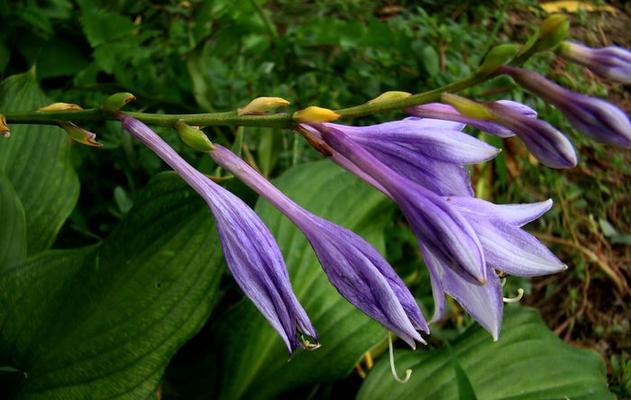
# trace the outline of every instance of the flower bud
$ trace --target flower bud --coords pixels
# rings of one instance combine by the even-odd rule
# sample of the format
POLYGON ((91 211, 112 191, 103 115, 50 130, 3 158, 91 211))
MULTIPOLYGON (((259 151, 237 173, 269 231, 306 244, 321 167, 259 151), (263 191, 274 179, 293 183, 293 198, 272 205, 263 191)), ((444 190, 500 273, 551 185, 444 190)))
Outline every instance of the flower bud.
POLYGON ((176 129, 181 140, 188 146, 198 151, 207 152, 211 151, 214 147, 212 143, 205 134, 204 132, 199 129, 187 125, 184 121, 180 120, 175 123, 176 129))
POLYGON ((60 122, 60 126, 64 129, 70 138, 79 143, 90 146, 95 147, 102 147, 102 144, 95 140, 96 134, 92 132, 86 130, 82 128, 71 122, 60 122))
POLYGON ((285 99, 278 97, 258 97, 249 102, 245 107, 238 109, 238 115, 251 115, 262 114, 274 108, 279 107, 286 106, 291 103, 285 99))
POLYGON ((305 123, 317 123, 328 122, 333 121, 338 119, 342 116, 329 109, 324 108, 316 106, 311 106, 295 112, 293 115, 293 119, 298 122, 305 123))
POLYGON ((120 110, 123 106, 136 99, 136 98, 133 94, 126 92, 119 92, 109 97, 105 100, 101 106, 101 110, 107 113, 114 113, 120 110))
POLYGON ((53 103, 46 106, 38 109, 38 111, 43 112, 48 112, 69 111, 80 111, 84 109, 80 106, 76 104, 69 103, 57 102, 58 103, 53 103))
POLYGON ((496 46, 489 51, 477 71, 477 74, 484 75, 491 73, 501 66, 509 62, 517 53, 519 49, 519 46, 514 44, 505 44, 496 46))
POLYGON ((599 76, 626 84, 631 84, 631 52, 625 49, 615 46, 595 49, 573 42, 565 41, 559 45, 558 50, 559 55, 568 60, 586 67, 599 76))
POLYGON ((389 101, 402 99, 411 96, 411 93, 403 91, 386 91, 375 98, 366 102, 369 104, 373 104, 385 102, 389 101))
POLYGON ((5 119, 4 115, 0 115, 0 136, 7 138, 10 136, 10 131, 9 127, 6 122, 6 117, 5 119))
POLYGON ((448 93, 442 93, 441 100, 457 109, 463 116, 481 120, 494 120, 494 115, 484 105, 460 96, 448 93))
POLYGON ((568 34, 570 25, 569 21, 565 15, 561 14, 554 14, 545 19, 540 28, 537 41, 535 45, 535 50, 538 52, 549 50, 554 48, 566 38, 568 34))
POLYGON ((586 135, 596 140, 625 148, 631 147, 631 124, 626 114, 616 106, 603 100, 567 90, 537 73, 523 69, 503 66, 500 71, 509 75, 521 86, 559 108, 565 115, 574 128, 586 135))

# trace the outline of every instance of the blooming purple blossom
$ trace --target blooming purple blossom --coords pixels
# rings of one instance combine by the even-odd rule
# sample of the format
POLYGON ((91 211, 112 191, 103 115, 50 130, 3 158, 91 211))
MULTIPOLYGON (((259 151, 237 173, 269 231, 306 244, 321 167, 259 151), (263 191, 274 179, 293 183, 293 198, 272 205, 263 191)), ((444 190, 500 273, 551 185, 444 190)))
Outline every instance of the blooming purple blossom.
MULTIPOLYGON (((455 108, 449 104, 435 103, 430 103, 407 108, 406 112, 411 115, 424 118, 433 118, 448 121, 454 121, 469 125, 482 131, 504 138, 515 136, 515 133, 506 127, 494 121, 480 120, 463 115, 455 108)), ((508 100, 500 100, 496 102, 506 107, 521 116, 535 119, 537 115, 536 111, 527 106, 520 103, 508 100)))
POLYGON ((307 348, 317 348, 317 334, 306 313, 293 293, 290 281, 282 255, 272 235, 257 215, 240 199, 212 181, 191 166, 154 132, 143 123, 131 117, 118 114, 123 126, 129 133, 148 147, 180 175, 208 204, 214 216, 227 265, 238 284, 279 334, 291 353, 301 344, 307 348))
POLYGON ((482 283, 486 281, 486 270, 484 257, 479 239, 468 222, 442 198, 429 190, 399 174, 379 160, 368 151, 348 137, 343 131, 333 127, 319 125, 319 129, 323 139, 334 150, 342 155, 378 183, 399 206, 410 224, 419 241, 428 248, 443 262, 464 278, 473 282, 482 283))
POLYGON ((575 63, 583 65, 600 76, 627 84, 631 84, 631 53, 626 49, 615 46, 610 46, 603 48, 591 48, 575 42, 563 42, 558 49, 559 53, 565 58, 575 63))
POLYGON ((347 229, 332 223, 309 212, 292 201, 246 163, 227 149, 219 145, 214 145, 210 154, 217 163, 230 171, 242 181, 269 201, 301 229, 311 244, 328 278, 342 296, 358 308, 395 333, 412 347, 415 347, 415 341, 424 342, 417 330, 429 333, 429 328, 414 298, 404 283, 380 253, 364 239, 347 229))
POLYGON ((548 80, 538 73, 518 68, 505 66, 500 68, 500 72, 510 75, 518 84, 559 108, 566 116, 571 124, 578 130, 596 140, 622 147, 631 147, 631 123, 627 115, 617 107, 603 100, 570 91, 548 80))
POLYGON ((470 315, 491 333, 495 340, 499 337, 503 306, 501 285, 495 270, 518 276, 538 276, 563 271, 567 267, 533 236, 519 227, 539 217, 552 207, 552 200, 530 204, 497 205, 483 200, 466 197, 452 197, 447 199, 451 204, 469 220, 481 240, 487 263, 487 283, 481 286, 472 284, 456 274, 428 249, 423 248, 423 256, 430 274, 435 304, 434 321, 441 318, 444 308, 444 292, 455 298, 470 315))
MULTIPOLYGON (((362 146, 378 159, 400 174, 434 192, 443 195, 473 196, 473 192, 465 165, 486 161, 496 156, 499 150, 461 131, 464 124, 430 119, 408 118, 403 120, 361 127, 350 126, 328 123, 323 125, 342 131, 351 139, 362 146)), ((351 163, 341 155, 334 155, 332 159, 348 169, 351 163)), ((319 137, 319 133, 313 129, 309 131, 319 137)), ((311 129, 305 125, 303 129, 311 129)))

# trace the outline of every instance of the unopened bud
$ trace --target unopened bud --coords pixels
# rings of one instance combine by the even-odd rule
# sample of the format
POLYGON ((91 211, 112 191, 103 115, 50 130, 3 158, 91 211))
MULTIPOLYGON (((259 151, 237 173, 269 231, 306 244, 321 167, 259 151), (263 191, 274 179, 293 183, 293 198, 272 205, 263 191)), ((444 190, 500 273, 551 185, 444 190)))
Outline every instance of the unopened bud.
POLYGON ((562 14, 554 14, 545 19, 540 28, 537 41, 534 48, 539 52, 549 50, 554 48, 564 40, 565 40, 568 35, 570 23, 567 17, 562 14))
POLYGON ((249 103, 245 107, 238 109, 238 115, 262 114, 268 111, 277 107, 288 106, 290 102, 280 97, 259 97, 254 99, 249 103))
POLYGON ((6 117, 5 119, 4 115, 0 115, 0 136, 7 138, 10 136, 10 131, 9 127, 6 122, 6 117))
POLYGON ((411 93, 402 91, 386 91, 375 98, 366 102, 369 104, 381 103, 386 101, 397 100, 405 98, 411 96, 411 93))
POLYGON ((176 129, 181 140, 188 146, 196 150, 204 152, 208 152, 212 151, 214 147, 212 143, 205 134, 204 132, 197 128, 187 125, 184 121, 180 120, 175 123, 176 129))
POLYGON ((489 51, 478 69, 477 74, 484 75, 494 72, 499 67, 509 62, 517 53, 520 47, 514 44, 505 44, 496 46, 489 51))
POLYGON ((483 120, 494 120, 494 115, 487 107, 482 104, 460 96, 448 93, 443 93, 441 97, 442 102, 446 103, 454 107, 461 114, 467 117, 483 120))
POLYGON ((315 106, 309 106, 304 109, 297 111, 293 114, 293 119, 296 121, 306 123, 318 123, 335 121, 341 117, 341 115, 329 109, 324 108, 315 106))
POLYGON ((84 109, 80 106, 76 104, 69 103, 57 102, 58 103, 53 103, 46 106, 38 109, 38 111, 43 112, 48 112, 69 111, 80 111, 84 109))
POLYGON ((86 130, 82 128, 71 122, 60 122, 60 126, 64 129, 70 138, 79 143, 90 146, 95 147, 102 147, 102 144, 95 140, 96 134, 92 132, 86 130))
POLYGON ((120 110, 123 106, 136 99, 136 98, 133 94, 126 92, 121 92, 110 96, 102 103, 101 110, 107 113, 114 113, 120 110))

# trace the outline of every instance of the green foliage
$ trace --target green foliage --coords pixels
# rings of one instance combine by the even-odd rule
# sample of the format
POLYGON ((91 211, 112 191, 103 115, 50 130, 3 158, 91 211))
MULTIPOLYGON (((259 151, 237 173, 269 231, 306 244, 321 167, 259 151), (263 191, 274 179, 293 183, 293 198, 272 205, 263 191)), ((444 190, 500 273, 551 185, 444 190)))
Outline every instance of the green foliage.
POLYGON ((392 379, 387 359, 381 360, 369 375, 358 395, 358 400, 385 399, 401 400, 406 399, 430 399, 461 400, 471 398, 470 394, 463 397, 460 385, 456 385, 464 372, 470 381, 475 395, 480 399, 496 400, 503 399, 614 399, 613 395, 609 392, 605 378, 605 368, 601 358, 592 351, 573 348, 566 345, 547 329, 535 311, 526 309, 509 309, 506 313, 500 340, 494 343, 487 332, 476 326, 459 337, 451 347, 453 354, 446 348, 437 351, 423 352, 402 351, 397 354, 398 369, 410 368, 414 371, 409 382, 402 385, 392 379), (452 357, 457 358, 457 364, 453 363, 452 357))
MULTIPOLYGON (((74 207, 79 194, 79 184, 76 173, 70 163, 70 144, 63 130, 56 127, 23 125, 12 127, 12 138, 0 147, 0 169, 12 184, 21 204, 25 211, 26 223, 27 253, 32 255, 49 247, 54 241, 58 231, 74 207)), ((8 78, 0 84, 0 111, 19 111, 32 110, 51 103, 38 87, 35 77, 35 70, 8 78)))
POLYGON ((155 178, 143 191, 138 203, 118 229, 100 245, 80 249, 44 252, 24 263, 0 274, 0 365, 10 367, 23 373, 25 377, 20 384, 8 389, 15 399, 77 399, 146 398, 156 392, 163 371, 174 352, 203 325, 217 297, 219 279, 223 270, 221 253, 208 209, 180 180, 170 173, 155 178))

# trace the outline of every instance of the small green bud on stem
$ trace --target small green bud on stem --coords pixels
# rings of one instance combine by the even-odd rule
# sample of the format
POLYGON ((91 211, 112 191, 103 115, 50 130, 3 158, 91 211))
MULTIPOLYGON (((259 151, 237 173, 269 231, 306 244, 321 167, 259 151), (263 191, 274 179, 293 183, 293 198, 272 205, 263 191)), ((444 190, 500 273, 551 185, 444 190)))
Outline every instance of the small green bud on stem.
POLYGON ((124 106, 137 98, 133 94, 126 92, 119 92, 109 97, 105 100, 101 106, 102 111, 109 114, 113 114, 117 112, 124 106))
POLYGON ((204 132, 194 127, 187 125, 184 121, 180 120, 175 123, 176 129, 181 140, 188 146, 196 150, 204 152, 209 152, 213 150, 213 145, 204 132))

